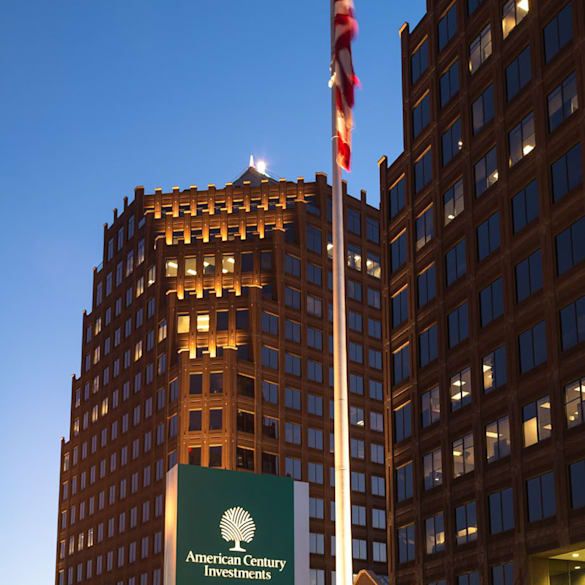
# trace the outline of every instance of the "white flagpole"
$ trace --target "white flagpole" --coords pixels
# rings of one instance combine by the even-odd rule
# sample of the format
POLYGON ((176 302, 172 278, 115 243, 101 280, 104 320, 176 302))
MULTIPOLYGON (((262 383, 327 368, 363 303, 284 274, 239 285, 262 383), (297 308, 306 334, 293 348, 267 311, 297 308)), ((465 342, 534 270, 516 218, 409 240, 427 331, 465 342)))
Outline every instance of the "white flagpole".
MULTIPOLYGON (((338 142, 337 137, 335 86, 333 82, 331 100, 332 128, 332 218, 333 252, 333 331, 334 353, 334 435, 335 451, 334 455, 335 465, 335 523, 336 585, 353 585, 351 517, 349 432, 348 409, 346 326, 345 289, 345 268, 343 222, 343 201, 341 179, 341 170, 337 163, 338 142)), ((331 49, 332 77, 336 74, 334 52, 334 0, 330 0, 331 20, 331 49)))

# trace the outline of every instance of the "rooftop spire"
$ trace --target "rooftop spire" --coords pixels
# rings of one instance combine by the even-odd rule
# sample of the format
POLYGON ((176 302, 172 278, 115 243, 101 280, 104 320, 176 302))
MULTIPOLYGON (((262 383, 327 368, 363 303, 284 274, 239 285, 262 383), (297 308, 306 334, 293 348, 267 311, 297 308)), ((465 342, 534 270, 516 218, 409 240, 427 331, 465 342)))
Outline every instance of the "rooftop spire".
POLYGON ((250 154, 249 167, 254 168, 255 168, 254 158, 253 154, 250 154))

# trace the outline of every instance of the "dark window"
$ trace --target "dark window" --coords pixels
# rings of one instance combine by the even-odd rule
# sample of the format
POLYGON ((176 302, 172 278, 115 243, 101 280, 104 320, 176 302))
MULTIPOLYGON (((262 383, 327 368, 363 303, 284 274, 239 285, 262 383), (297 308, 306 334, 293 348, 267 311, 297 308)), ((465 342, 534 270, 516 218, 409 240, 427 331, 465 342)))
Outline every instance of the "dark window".
POLYGON ((236 313, 236 328, 245 330, 248 329, 249 325, 248 313, 248 309, 239 309, 236 313))
POLYGON ((585 259, 585 216, 575 222, 565 230, 556 236, 556 245, 557 271, 560 276, 585 259))
POLYGON ((503 279, 500 277, 493 282, 488 286, 480 291, 480 306, 481 322, 482 328, 486 326, 492 321, 503 315, 504 310, 503 289, 503 279))
POLYGON ((241 253, 241 272, 244 273, 253 272, 254 257, 253 253, 241 253))
POLYGON ((409 402, 394 410, 394 427, 395 441, 399 442, 411 436, 412 431, 411 422, 411 403, 409 402))
POLYGON ((457 576, 457 585, 480 585, 479 576, 477 570, 472 572, 457 576))
POLYGON ((237 446, 236 451, 236 467, 253 471, 254 469, 254 450, 237 446))
POLYGON ((466 272, 466 249, 465 240, 461 240, 459 243, 448 251, 445 256, 446 278, 447 286, 449 286, 463 276, 466 272))
POLYGON ((254 434, 254 414, 252 413, 241 410, 238 410, 236 424, 237 422, 237 430, 239 431, 254 434))
POLYGON ((419 359, 420 367, 423 367, 438 357, 438 340, 437 325, 435 324, 421 333, 419 336, 419 359))
POLYGON ((538 186, 536 180, 534 180, 512 198, 512 205, 513 225, 514 233, 517 233, 529 223, 538 217, 539 213, 538 202, 538 186))
POLYGON ((418 307, 420 308, 427 304, 430 301, 435 298, 436 291, 436 287, 435 264, 433 263, 426 269, 417 276, 417 293, 418 307))
MULTIPOLYGON (((506 563, 501 565, 491 566, 491 585, 514 585, 514 567, 513 563, 506 563)), ((514 5, 516 4, 516 0, 513 0, 514 5)))
POLYGON ((545 60, 548 64, 559 51, 567 45, 572 39, 572 6, 570 2, 556 14, 556 15, 544 28, 544 38, 545 60))
POLYGON ((378 220, 368 216, 366 216, 366 236, 367 240, 377 244, 380 242, 380 226, 378 220))
POLYGON ((531 63, 530 46, 527 46, 510 64, 506 69, 506 84, 507 100, 510 101, 519 93, 521 89, 529 83, 531 79, 531 63))
POLYGON ((443 194, 444 215, 444 225, 449 224, 458 215, 464 210, 464 202, 463 183, 462 179, 460 179, 443 194))
POLYGON ((261 323, 262 331, 269 334, 274 335, 278 335, 278 323, 279 319, 278 316, 266 312, 262 312, 261 323))
POLYGON ((260 257, 261 262, 260 263, 260 267, 262 272, 271 271, 272 269, 272 251, 262 251, 260 257))
POLYGON ((415 140, 425 127, 427 127, 430 122, 430 94, 427 94, 414 108, 412 113, 413 121, 413 133, 415 140))
POLYGON ((285 322, 285 339, 299 343, 301 342, 301 325, 294 321, 287 319, 285 322))
POLYGON ((297 356, 289 353, 285 353, 285 372, 292 375, 297 376, 301 376, 302 371, 301 370, 301 360, 300 356, 297 356))
POLYGON ((542 251, 539 249, 515 266, 516 292, 516 296, 517 302, 520 302, 542 289, 543 284, 542 265, 542 251))
POLYGON ((585 341, 585 296, 582 296, 572 303, 560 310, 560 320, 561 330, 562 350, 564 351, 569 349, 576 345, 585 341))
POLYGON ((189 447, 188 452, 189 460, 189 464, 192 465, 201 465, 201 447, 189 447))
POLYGON ((507 380, 507 374, 506 353, 505 346, 501 346, 483 357, 482 362, 482 382, 484 392, 489 392, 505 384, 507 380))
POLYGON ((261 360, 262 366, 278 370, 278 350, 266 346, 262 346, 261 355, 261 360))
POLYGON ((418 250, 421 248, 433 238, 434 232, 433 207, 429 206, 416 220, 416 249, 418 250))
POLYGON ((553 196, 553 200, 557 202, 583 182, 583 178, 582 174, 581 151, 580 143, 578 143, 551 165, 551 175, 553 196))
POLYGON ((429 149, 425 154, 414 163, 415 181, 415 192, 417 193, 432 180, 432 159, 431 150, 429 149))
POLYGON ((238 395, 254 398, 254 378, 238 374, 237 377, 237 391, 238 395))
POLYGON ((307 263, 307 270, 306 274, 308 282, 309 282, 318 286, 322 286, 322 272, 321 268, 311 263, 307 263))
POLYGON ((189 378, 190 382, 190 394, 202 394, 202 374, 190 374, 189 378))
POLYGON ((456 2, 451 7, 443 17, 439 20, 438 27, 438 47, 440 51, 446 46, 452 37, 456 34, 457 30, 456 2))
POLYGON ((523 118, 522 121, 511 130, 508 135, 509 157, 509 166, 513 166, 530 153, 535 147, 534 113, 531 113, 523 118))
POLYGON ((189 431, 200 431, 202 428, 202 410, 189 410, 189 431))
POLYGON ((398 529, 398 563, 400 564, 415 560, 415 537, 414 524, 408 525, 398 529))
POLYGON ((413 468, 412 463, 409 463, 396 469, 396 498, 398 502, 401 502, 412 497, 413 495, 413 468))
POLYGON ((300 391, 290 388, 285 388, 285 405, 287 408, 291 408, 295 410, 301 410, 301 396, 300 391))
POLYGON ((300 276, 300 259, 285 253, 284 264, 284 269, 286 273, 299 278, 300 276))
POLYGON ((307 330, 307 345, 314 349, 321 350, 323 349, 322 334, 320 330, 310 327, 307 330))
POLYGON ((270 474, 274 475, 278 475, 278 455, 269 453, 262 452, 262 473, 270 474))
POLYGON ((445 106, 459 90, 459 70, 458 61, 455 61, 449 68, 440 78, 440 93, 441 107, 445 106))
POLYGON ((531 522, 542 520, 555 515, 556 511, 554 476, 552 472, 549 472, 526 481, 528 512, 528 521, 531 522))
POLYGON ((307 228, 307 248, 311 251, 321 255, 321 230, 318 229, 312 226, 308 225, 307 228))
POLYGON ((217 311, 216 316, 216 331, 224 331, 228 330, 229 318, 229 311, 217 311))
POLYGON ((441 137, 442 147, 442 165, 445 166, 460 152, 463 146, 462 138, 461 119, 457 119, 441 137))
POLYGON ((409 344, 405 344, 404 346, 392 353, 392 384, 398 384, 409 377, 410 355, 410 351, 409 344))
POLYGON ((571 499, 571 508, 577 508, 585 506, 585 491, 582 486, 585 486, 585 460, 581 460, 574 463, 569 466, 570 481, 571 499))
POLYGON ((566 119, 574 113, 578 108, 578 96, 576 82, 576 74, 573 72, 558 86, 547 96, 548 112, 549 130, 552 132, 566 119))
POLYGON ((493 85, 490 85, 480 96, 480 97, 473 102, 472 107, 473 131, 474 135, 480 132, 486 124, 492 120, 494 116, 494 94, 493 85))
POLYGON ((298 310, 300 310, 300 291, 293 289, 289 287, 285 287, 285 306, 298 310))
POLYGON ((222 409, 211 409, 209 412, 209 430, 220 430, 223 428, 222 421, 222 409))
POLYGON ((405 181, 402 177, 394 186, 390 188, 389 192, 390 208, 390 219, 394 218, 405 206, 405 181))
POLYGON ((492 215, 484 222, 478 226, 477 231, 478 260, 481 261, 497 249, 500 245, 500 238, 499 213, 497 212, 492 215))
POLYGON ((223 373, 219 372, 214 373, 210 373, 209 382, 209 391, 211 394, 218 393, 223 393, 223 373))
POLYGON ((453 348, 469 336, 468 313, 468 303, 466 302, 448 314, 448 324, 449 348, 453 348))
POLYGON ((483 1, 484 0, 467 0, 467 4, 468 14, 471 15, 483 1))
POLYGON ((407 320, 408 316, 408 288, 406 287, 392 297, 392 327, 396 327, 407 320))
POLYGON ((512 488, 508 488, 489 495, 490 528, 491 534, 496 534, 505 531, 510 530, 514 528, 514 501, 512 488))
POLYGON ((520 372, 524 373, 547 361, 546 329, 545 322, 541 321, 531 328, 520 334, 518 338, 520 356, 520 372))
POLYGON ((413 85, 426 70, 428 66, 428 42, 426 39, 413 54, 411 58, 411 76, 413 85))
POLYGON ((474 166, 475 193, 478 198, 481 195, 494 184, 498 181, 497 154, 496 147, 494 147, 484 155, 474 166))
POLYGON ((400 268, 405 264, 406 260, 406 231, 403 231, 400 235, 391 242, 391 269, 393 273, 400 268))
POLYGON ((278 404, 278 386, 272 382, 262 381, 262 392, 264 401, 275 404, 278 404))
POLYGON ((352 233, 359 235, 361 234, 361 215, 359 211, 349 208, 348 207, 346 214, 347 230, 352 233))

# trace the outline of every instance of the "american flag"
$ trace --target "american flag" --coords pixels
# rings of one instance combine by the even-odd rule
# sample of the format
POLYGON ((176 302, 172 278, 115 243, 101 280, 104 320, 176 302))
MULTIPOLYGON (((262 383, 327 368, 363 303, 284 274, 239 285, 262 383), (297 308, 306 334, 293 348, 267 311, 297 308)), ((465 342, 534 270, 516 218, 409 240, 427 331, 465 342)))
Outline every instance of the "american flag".
POLYGON ((355 18, 353 0, 334 0, 334 53, 333 58, 334 72, 333 83, 335 90, 337 138, 338 142, 337 164, 345 170, 350 171, 352 118, 352 110, 354 103, 354 87, 360 83, 357 77, 354 73, 351 49, 351 42, 357 33, 357 22, 355 18))

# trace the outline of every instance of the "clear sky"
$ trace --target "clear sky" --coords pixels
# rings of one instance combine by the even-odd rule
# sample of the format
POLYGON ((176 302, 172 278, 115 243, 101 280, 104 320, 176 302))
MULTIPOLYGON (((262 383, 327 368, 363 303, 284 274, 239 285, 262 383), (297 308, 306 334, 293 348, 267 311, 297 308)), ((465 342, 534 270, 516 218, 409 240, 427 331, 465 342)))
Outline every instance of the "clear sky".
MULTIPOLYGON (((21 585, 52 584, 55 559, 60 440, 69 430, 71 374, 80 372, 81 310, 90 308, 92 267, 101 262, 103 223, 112 221, 112 208, 123 206, 123 196, 133 197, 133 187, 143 184, 149 193, 156 187, 221 185, 236 178, 247 166, 250 153, 267 160, 270 173, 293 180, 300 175, 311 181, 316 171, 330 172, 329 1, 229 0, 222 2, 197 0, 58 0, 3 0, 0 24, 0 188, 2 209, 0 269, 1 376, 0 403, 0 582, 21 585)), ((402 150, 402 118, 399 27, 407 20, 413 29, 424 13, 425 0, 355 0, 360 32, 354 47, 355 67, 363 86, 356 97, 353 171, 348 177, 350 193, 367 188, 369 202, 379 205, 377 160, 384 154, 393 160, 402 150)))

